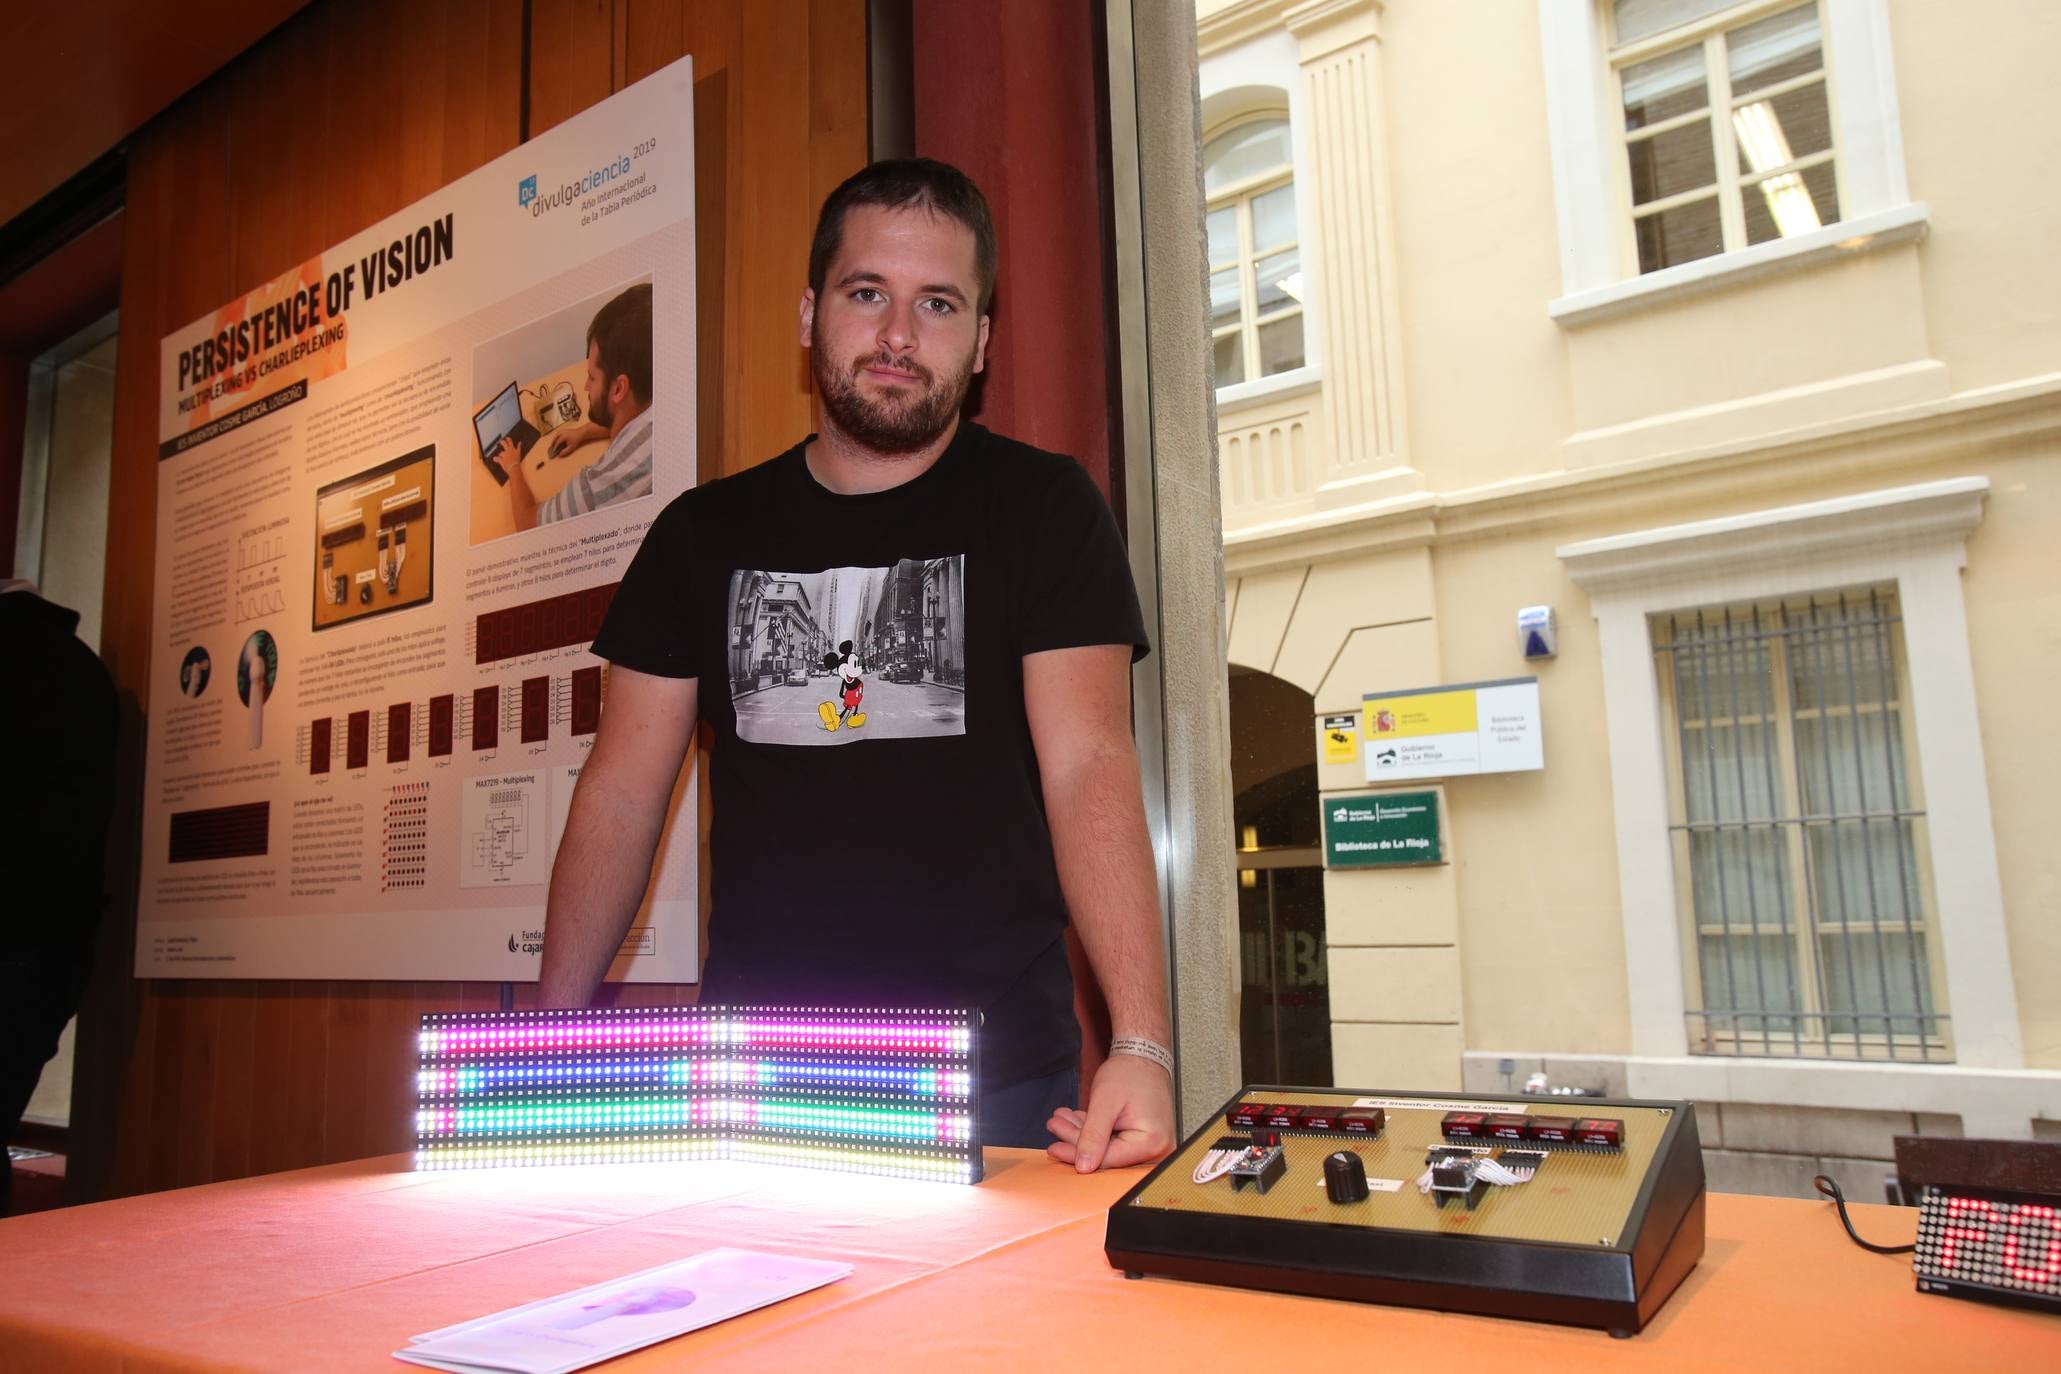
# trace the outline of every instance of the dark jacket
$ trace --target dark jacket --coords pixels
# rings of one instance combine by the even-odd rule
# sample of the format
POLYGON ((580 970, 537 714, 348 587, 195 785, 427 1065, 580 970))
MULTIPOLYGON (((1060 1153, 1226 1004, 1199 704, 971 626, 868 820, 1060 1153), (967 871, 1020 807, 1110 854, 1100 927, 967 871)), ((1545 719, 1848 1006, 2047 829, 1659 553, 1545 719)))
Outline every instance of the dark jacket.
POLYGON ((114 682, 97 655, 74 634, 80 616, 27 590, 0 592, 0 803, 0 1129, 11 1128, 40 1070, 82 997, 105 897, 106 844, 114 793, 117 712, 114 682))

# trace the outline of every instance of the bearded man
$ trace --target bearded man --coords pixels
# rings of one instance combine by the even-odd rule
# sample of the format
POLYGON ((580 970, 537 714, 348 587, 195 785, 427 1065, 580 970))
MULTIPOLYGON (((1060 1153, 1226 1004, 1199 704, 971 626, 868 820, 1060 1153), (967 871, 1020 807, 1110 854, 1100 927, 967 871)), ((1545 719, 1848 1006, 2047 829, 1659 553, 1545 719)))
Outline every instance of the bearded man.
POLYGON ((874 163, 832 192, 821 210, 798 316, 815 381, 816 433, 755 468, 685 493, 658 516, 625 577, 592 651, 613 663, 608 709, 577 788, 551 881, 539 1000, 546 1007, 585 1005, 596 993, 639 905, 678 772, 702 719, 712 725, 712 896, 705 1001, 976 1008, 982 1011, 980 1120, 985 1144, 1039 1147, 1082 1172, 1154 1161, 1172 1148, 1171 1052, 1163 951, 1131 723, 1130 666, 1148 647, 1125 552, 1107 504, 1078 463, 988 432, 961 415, 972 376, 984 369, 997 256, 987 202, 963 172, 926 158, 874 163), (1109 1002, 1115 1039, 1082 1104, 1077 1023, 1063 934, 1072 921, 1109 1002), (846 640, 859 660, 896 669, 868 683, 864 729, 829 728, 804 665, 846 640))
POLYGON ((653 487, 653 417, 651 412, 653 357, 652 286, 644 282, 622 291, 598 310, 588 329, 586 374, 587 420, 555 429, 546 450, 550 459, 562 459, 592 441, 608 445, 597 460, 571 476, 556 494, 539 504, 532 491, 520 447, 512 437, 501 440, 493 455, 509 478, 506 488, 515 530, 528 530, 651 494, 653 487))

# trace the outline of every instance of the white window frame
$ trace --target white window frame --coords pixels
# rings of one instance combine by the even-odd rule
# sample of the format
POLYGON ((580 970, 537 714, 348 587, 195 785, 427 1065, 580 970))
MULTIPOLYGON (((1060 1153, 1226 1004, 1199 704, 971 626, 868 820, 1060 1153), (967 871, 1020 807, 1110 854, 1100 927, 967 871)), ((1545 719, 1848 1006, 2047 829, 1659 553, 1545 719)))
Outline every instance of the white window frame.
POLYGON ((1231 125, 1244 115, 1285 108, 1289 122, 1301 268, 1305 280, 1304 319, 1304 366, 1215 390, 1219 408, 1312 389, 1322 381, 1322 335, 1323 245, 1316 241, 1316 218, 1306 171, 1311 165, 1303 75, 1297 40, 1284 29, 1267 32, 1237 45, 1207 53, 1198 64, 1201 126, 1207 137, 1231 125))
MULTIPOLYGON (((1289 243, 1259 244, 1254 234, 1252 202, 1263 195, 1286 186, 1294 200, 1293 125, 1284 106, 1258 109, 1224 122, 1206 133, 1204 143, 1251 123, 1279 121, 1286 126, 1291 139, 1290 161, 1223 188, 1205 199, 1205 215, 1229 208, 1235 217, 1237 246, 1232 264, 1239 276, 1239 317, 1235 326, 1212 324, 1212 345, 1235 329, 1241 353, 1243 380, 1218 388, 1219 392, 1304 370, 1303 364, 1271 374, 1261 374, 1262 347, 1258 336, 1261 325, 1296 316, 1302 321, 1305 360, 1310 326, 1307 304, 1309 277, 1303 269, 1303 228, 1298 207, 1297 238, 1289 243), (1257 270, 1261 258, 1288 249, 1295 249, 1303 286, 1302 298, 1271 310, 1263 320, 1258 303, 1257 270)), ((1213 279, 1219 265, 1213 259, 1208 265, 1213 279)))
POLYGON ((1570 328, 1650 303, 1841 257, 1858 250, 1912 241, 1928 229, 1929 208, 1909 197, 1895 84, 1887 0, 1818 0, 1830 117, 1837 156, 1842 219, 1813 232, 1741 248, 1644 274, 1627 269, 1623 241, 1628 227, 1618 87, 1607 50, 1607 0, 1537 0, 1564 293, 1548 305, 1550 316, 1570 328))
MULTIPOLYGON (((2023 1069, 2023 1055, 1961 583, 1967 538, 1981 521, 1988 479, 1967 477, 1581 542, 1556 551, 1572 579, 1591 596, 1602 660, 1633 1057, 1666 1066, 1682 1084, 1705 1083, 1714 1070, 1735 1087, 1724 1099, 1781 1102, 1808 1091, 1824 1101, 1826 1083, 1879 1084, 1882 1073, 1931 1075, 2023 1069), (1904 619, 1907 672, 1920 787, 1929 812, 1925 841, 1932 870, 1946 1009, 1953 1019, 1954 1066, 1689 1057, 1686 1023, 1687 991, 1671 838, 1664 713, 1648 617, 1689 605, 1727 604, 1855 585, 1894 585, 1904 619)), ((1670 1083, 1669 1074, 1647 1075, 1647 1090, 1670 1083)))
MULTIPOLYGON (((1733 35, 1765 18, 1800 8, 1799 0, 1741 0, 1725 10, 1612 50, 1610 61, 1616 105, 1622 109, 1625 69, 1659 58, 1696 53, 1704 70, 1705 100, 1702 110, 1659 119, 1635 131, 1622 131, 1619 135, 1626 153, 1637 142, 1655 140, 1669 130, 1702 127, 1711 147, 1713 180, 1706 185, 1659 197, 1643 206, 1633 203, 1628 156, 1618 158, 1623 272, 1639 274, 1637 232, 1639 220, 1665 212, 1666 207, 1714 199, 1719 215, 1722 253, 1739 251, 1751 245, 1746 205, 1761 184, 1830 164, 1835 181, 1835 201, 1841 160, 1836 127, 1828 128, 1830 142, 1825 149, 1792 157, 1783 166, 1742 172, 1739 168, 1740 146, 1734 123, 1740 104, 1730 73, 1733 35)), ((1819 68, 1813 73, 1773 83, 1749 96, 1749 103, 1816 86, 1830 113, 1830 75, 1820 31, 1819 68)))

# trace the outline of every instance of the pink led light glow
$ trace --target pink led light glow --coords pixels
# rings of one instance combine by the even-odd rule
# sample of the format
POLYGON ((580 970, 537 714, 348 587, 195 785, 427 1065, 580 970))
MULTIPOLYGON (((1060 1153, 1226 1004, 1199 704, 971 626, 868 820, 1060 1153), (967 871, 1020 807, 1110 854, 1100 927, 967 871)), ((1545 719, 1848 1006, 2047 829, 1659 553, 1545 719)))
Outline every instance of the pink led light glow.
POLYGON ((625 1025, 546 1025, 486 1030, 425 1030, 422 1047, 426 1053, 465 1054, 496 1054, 583 1049, 644 1049, 706 1045, 715 1029, 706 1021, 637 1022, 625 1025))

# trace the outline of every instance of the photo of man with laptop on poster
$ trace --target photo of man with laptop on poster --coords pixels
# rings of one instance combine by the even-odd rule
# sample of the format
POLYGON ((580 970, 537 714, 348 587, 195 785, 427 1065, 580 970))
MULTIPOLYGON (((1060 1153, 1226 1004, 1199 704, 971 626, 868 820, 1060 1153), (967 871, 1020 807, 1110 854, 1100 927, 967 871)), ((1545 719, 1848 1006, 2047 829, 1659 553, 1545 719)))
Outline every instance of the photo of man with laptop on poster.
POLYGON ((474 473, 471 543, 477 544, 651 494, 653 489, 652 342, 652 286, 646 280, 565 309, 475 351, 474 388, 489 395, 473 414, 480 469, 474 473))

